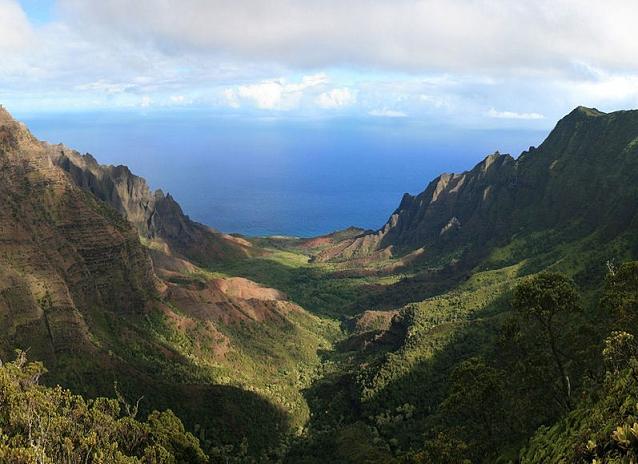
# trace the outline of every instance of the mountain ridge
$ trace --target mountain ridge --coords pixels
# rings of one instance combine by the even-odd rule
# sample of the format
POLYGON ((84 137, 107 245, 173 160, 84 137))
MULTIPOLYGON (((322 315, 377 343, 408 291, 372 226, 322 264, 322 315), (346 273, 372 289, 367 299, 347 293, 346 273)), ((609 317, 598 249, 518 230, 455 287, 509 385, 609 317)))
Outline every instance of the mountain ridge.
MULTIPOLYGON (((485 158, 470 170, 457 174, 443 174, 434 179, 419 195, 404 194, 400 204, 382 228, 342 243, 317 255, 317 261, 339 261, 382 254, 399 257, 422 247, 443 249, 457 247, 462 243, 496 244, 509 239, 521 230, 580 221, 580 216, 586 221, 604 223, 603 219, 596 221, 595 216, 600 211, 615 211, 618 205, 611 204, 595 208, 583 203, 582 191, 565 189, 561 183, 560 176, 587 189, 587 194, 597 203, 607 203, 601 190, 607 189, 607 199, 619 193, 628 206, 637 193, 626 185, 631 182, 628 173, 614 172, 619 178, 627 179, 625 185, 601 185, 599 189, 592 187, 605 182, 609 176, 594 176, 591 172, 603 169, 615 170, 615 166, 626 163, 628 168, 635 169, 636 157, 631 158, 638 135, 638 110, 607 113, 584 107, 578 107, 560 120, 544 142, 537 148, 531 147, 517 158, 497 152, 485 158), (613 146, 602 146, 595 140, 618 140, 613 146), (591 147, 599 151, 600 158, 597 163, 591 147), (591 163, 592 171, 583 168, 582 163, 591 163)), ((627 206, 623 214, 634 217, 637 209, 627 206)))
POLYGON ((47 147, 36 140, 23 124, 18 123, 4 110, 0 109, 0 188, 5 206, 0 213, 0 229, 2 248, 2 282, 0 296, 4 324, 11 323, 15 337, 46 341, 50 346, 44 351, 52 355, 60 351, 75 351, 80 344, 91 350, 85 316, 77 308, 91 306, 107 308, 117 313, 130 313, 144 311, 148 296, 161 290, 161 284, 153 272, 151 262, 139 243, 137 232, 123 219, 110 215, 99 202, 71 183, 47 155, 47 147), (21 299, 23 304, 15 304, 15 298, 21 299))
MULTIPOLYGON (((539 148, 532 147, 517 158, 495 152, 466 172, 436 176, 419 195, 405 195, 385 226, 375 232, 352 228, 316 238, 271 237, 247 239, 221 234, 188 218, 171 195, 153 191, 125 166, 102 166, 91 156, 36 140, 24 125, 0 111, 0 297, 0 357, 19 347, 47 363, 51 382, 71 386, 90 397, 111 392, 114 379, 129 398, 144 395, 154 408, 173 408, 210 454, 210 462, 386 462, 509 462, 525 455, 526 444, 535 435, 542 450, 546 423, 559 428, 565 412, 560 385, 542 327, 511 310, 511 292, 547 271, 566 273, 567 277, 554 277, 587 299, 585 310, 563 315, 557 336, 574 399, 601 392, 587 382, 601 370, 600 346, 618 322, 598 297, 607 270, 624 277, 634 268, 615 264, 638 256, 638 111, 606 113, 580 106, 560 120, 539 148), (486 400, 499 419, 484 418, 486 400)), ((588 404, 578 399, 579 414, 587 414, 588 404)), ((618 288, 632 292, 628 283, 619 281, 618 288)))
POLYGON ((237 437, 249 437, 251 453, 267 448, 291 427, 290 423, 302 421, 308 412, 296 381, 284 374, 298 363, 310 371, 319 361, 317 350, 328 345, 337 329, 304 310, 281 291, 235 276, 214 274, 199 266, 213 262, 239 261, 262 252, 244 239, 223 234, 190 220, 171 196, 150 191, 145 181, 125 167, 101 167, 92 156, 83 156, 63 146, 38 141, 25 126, 0 109, 0 263, 0 360, 7 360, 16 349, 28 350, 30 358, 45 362, 49 370, 45 381, 69 387, 89 397, 113 394, 113 382, 129 397, 145 396, 144 410, 171 408, 191 429, 207 430, 215 445, 235 444, 237 437), (286 349, 290 342, 300 347, 292 353, 286 349), (261 412, 258 418, 251 416, 255 407, 261 412))
POLYGON ((222 233, 192 220, 184 214, 180 206, 170 194, 164 194, 161 189, 152 191, 144 179, 133 174, 127 166, 100 165, 90 153, 83 155, 62 145, 49 146, 49 153, 54 163, 69 173, 76 184, 116 209, 136 227, 140 236, 165 242, 172 251, 195 262, 204 263, 219 259, 238 259, 250 253, 250 242, 222 233))

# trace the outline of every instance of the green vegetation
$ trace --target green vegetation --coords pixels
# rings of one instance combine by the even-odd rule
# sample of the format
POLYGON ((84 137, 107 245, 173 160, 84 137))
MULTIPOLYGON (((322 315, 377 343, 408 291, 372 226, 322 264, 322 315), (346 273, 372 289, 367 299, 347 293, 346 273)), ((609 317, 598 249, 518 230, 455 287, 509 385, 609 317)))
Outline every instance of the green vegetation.
POLYGON ((310 414, 302 392, 322 374, 320 352, 330 350, 333 341, 342 335, 337 323, 304 313, 290 312, 286 318, 259 321, 242 321, 217 325, 212 333, 210 323, 196 320, 174 307, 169 311, 154 308, 142 318, 122 318, 100 313, 93 322, 96 335, 110 355, 108 370, 101 372, 93 359, 58 357, 56 367, 61 372, 74 372, 73 377, 45 376, 48 383, 70 385, 77 391, 91 396, 110 394, 115 380, 128 397, 143 397, 139 407, 145 412, 149 407, 173 409, 200 441, 203 449, 221 462, 233 458, 245 463, 250 455, 259 462, 276 460, 289 435, 299 434, 310 414), (126 375, 112 373, 114 364, 125 370, 126 375))
POLYGON ((337 319, 345 315, 354 315, 361 309, 356 304, 369 287, 376 285, 388 285, 399 280, 400 276, 378 275, 362 275, 346 271, 335 264, 309 262, 310 256, 305 252, 291 247, 286 250, 267 248, 264 256, 230 262, 218 263, 209 267, 212 276, 222 277, 237 276, 245 277, 264 285, 282 290, 296 303, 317 315, 337 319))
MULTIPOLYGON (((9 188, 8 226, 18 220, 23 199, 33 203, 31 221, 55 238, 43 243, 32 229, 0 265, 0 320, 7 329, 0 340, 3 355, 17 346, 43 355, 50 373, 20 353, 17 360, 0 366, 0 462, 33 463, 73 462, 357 464, 460 463, 629 463, 638 461, 638 188, 636 182, 638 112, 605 114, 580 108, 562 120, 544 144, 517 159, 493 154, 467 173, 437 179, 418 197, 405 196, 399 213, 383 231, 371 234, 352 229, 315 239, 227 237, 190 223, 191 231, 209 238, 206 250, 191 236, 169 234, 180 247, 159 239, 142 240, 154 258, 154 270, 124 219, 86 192, 52 199, 69 208, 44 208, 33 198, 35 186, 51 184, 20 181, 19 195, 9 188), (75 216, 78 208, 87 207, 104 225, 75 231, 91 222, 75 216), (70 239, 73 244, 55 251, 50 242, 70 239), (127 235, 105 247, 113 230, 127 235), (179 250, 193 250, 197 263, 189 262, 179 250), (29 254, 30 269, 20 264, 26 250, 29 254), (133 406, 123 398, 143 398, 133 406)), ((177 204, 170 200, 177 222, 185 221, 177 204)))
MULTIPOLYGON (((522 463, 551 462, 616 463, 635 462, 638 457, 638 347, 633 334, 615 329, 604 341, 602 355, 604 374, 593 377, 583 390, 583 398, 574 410, 553 425, 540 427, 522 454, 522 463)), ((611 270, 600 305, 615 314, 613 326, 627 326, 627 316, 635 318, 638 313, 638 262, 632 262, 611 270)))
MULTIPOLYGON (((638 286, 628 287, 624 280, 610 276, 614 291, 606 291, 600 301, 585 305, 582 311, 574 311, 581 299, 573 283, 561 274, 543 274, 521 281, 512 293, 505 287, 491 289, 496 296, 486 302, 477 297, 470 282, 466 288, 404 309, 394 325, 399 337, 389 348, 377 342, 376 349, 333 355, 339 362, 339 371, 325 377, 312 388, 311 402, 322 414, 313 416, 306 439, 290 451, 289 462, 322 462, 327 449, 339 450, 337 444, 356 427, 368 449, 368 458, 382 450, 397 459, 412 462, 487 462, 515 460, 526 441, 542 425, 564 420, 579 411, 584 418, 590 397, 603 398, 607 393, 595 379, 602 367, 601 350, 603 338, 622 322, 623 302, 635 305, 638 286), (451 311, 450 307, 465 308, 465 319, 451 311), (598 325, 592 327, 592 316, 598 325)), ((605 353, 606 365, 621 366, 635 350, 622 341, 607 346, 605 353)), ((360 460, 353 456, 336 453, 326 455, 338 462, 390 462, 388 458, 360 460)), ((555 459, 545 457, 527 462, 561 462, 560 452, 572 447, 570 443, 554 447, 555 459)), ((629 269, 638 269, 637 263, 629 263, 616 270, 615 276, 627 275, 629 269)), ((634 388, 632 395, 638 394, 634 383, 622 388, 634 388)), ((478 273, 473 280, 490 278, 478 273)), ((623 424, 633 425, 628 418, 623 424)))
MULTIPOLYGON (((104 324, 113 340, 134 327, 136 342, 113 343, 112 353, 143 372, 160 372, 167 383, 155 386, 155 404, 166 408, 178 402, 177 412, 200 440, 202 448, 214 462, 358 463, 363 462, 509 462, 524 456, 530 462, 548 462, 539 451, 545 433, 560 433, 553 429, 576 413, 586 417, 593 400, 603 398, 610 386, 601 380, 603 340, 617 329, 630 334, 636 325, 636 262, 614 267, 607 256, 626 256, 625 236, 596 248, 587 247, 595 238, 534 251, 516 262, 510 245, 496 251, 453 289, 403 305, 388 327, 378 321, 355 331, 343 315, 354 314, 371 293, 390 295, 411 287, 409 281, 420 281, 423 271, 436 280, 435 265, 425 260, 395 273, 352 276, 335 264, 307 263, 306 254, 293 246, 264 249, 264 254, 181 277, 185 282, 240 275, 287 292, 293 302, 305 301, 316 291, 332 295, 330 299, 321 298, 309 306, 315 314, 290 312, 285 319, 218 324, 219 336, 229 339, 233 348, 222 357, 216 356, 216 345, 204 345, 210 337, 205 323, 183 324, 191 317, 176 306, 168 313, 156 309, 137 322, 113 318, 104 324), (182 394, 216 399, 205 406, 218 412, 204 421, 191 413, 202 400, 181 401, 182 394), (335 301, 350 302, 337 321, 331 314, 339 314, 335 301), (193 384, 219 386, 215 393, 189 387, 193 384), (295 291, 298 272, 304 276, 302 290, 295 291), (167 349, 178 358, 160 354, 167 349), (604 273, 610 275, 603 291, 604 273)), ((625 349, 606 349, 607 366, 623 366, 625 349)), ((131 382, 122 385, 129 397, 145 393, 131 382)), ((614 417, 614 427, 634 424, 614 417)))
POLYGON ((181 422, 171 411, 150 413, 146 421, 137 421, 138 405, 132 406, 121 397, 117 399, 98 398, 88 401, 59 387, 47 388, 39 385, 38 380, 45 371, 40 363, 28 363, 24 352, 18 352, 16 360, 0 366, 0 462, 15 464, 100 463, 106 464, 206 463, 208 458, 202 451, 196 438, 185 430, 181 422))

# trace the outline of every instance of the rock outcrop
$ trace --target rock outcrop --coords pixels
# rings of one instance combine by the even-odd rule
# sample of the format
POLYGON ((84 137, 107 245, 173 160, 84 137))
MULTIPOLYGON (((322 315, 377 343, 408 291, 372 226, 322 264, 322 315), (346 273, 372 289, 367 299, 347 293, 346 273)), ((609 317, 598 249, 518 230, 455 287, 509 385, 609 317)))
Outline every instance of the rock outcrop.
POLYGON ((3 329, 0 345, 13 341, 13 346, 30 346, 43 356, 54 357, 58 352, 93 349, 86 323, 96 312, 105 311, 124 315, 144 312, 148 299, 161 288, 161 284, 153 272, 151 262, 139 241, 137 232, 127 221, 70 181, 66 173, 57 167, 49 154, 50 147, 34 138, 27 129, 0 107, 0 325, 3 329))
POLYGON ((53 163, 68 172, 75 183, 114 208, 135 226, 140 236, 151 239, 158 239, 167 243, 172 252, 199 263, 206 264, 214 260, 237 259, 249 253, 251 248, 250 243, 239 238, 218 232, 211 228, 191 220, 182 210, 180 206, 170 194, 165 194, 160 190, 152 192, 145 180, 135 175, 125 166, 100 165, 90 154, 83 155, 62 145, 46 145, 46 150, 53 163))
POLYGON ((322 261, 335 261, 379 255, 402 256, 418 249, 432 250, 461 249, 474 253, 486 253, 492 246, 507 242, 518 234, 531 233, 537 230, 559 229, 574 238, 604 227, 608 233, 617 234, 636 224, 638 207, 638 111, 623 111, 606 114, 594 109, 579 107, 563 118, 540 146, 524 152, 516 160, 509 155, 496 153, 488 156, 471 170, 460 174, 443 174, 430 183, 423 192, 415 196, 405 194, 398 208, 381 229, 342 241, 319 253, 314 259, 322 261))
MULTIPOLYGON (((39 141, 0 106, 0 355, 10 353, 15 347, 32 348, 34 358, 48 360, 53 367, 58 355, 100 354, 104 363, 106 345, 127 336, 125 332, 103 333, 104 325, 127 326, 143 320, 160 307, 168 318, 180 317, 174 308, 185 312, 191 320, 206 323, 216 338, 221 338, 215 325, 249 321, 284 320, 289 311, 304 312, 279 292, 242 278, 206 279, 196 264, 218 259, 236 259, 254 251, 252 245, 244 239, 223 234, 189 219, 171 196, 160 191, 151 192, 146 182, 124 166, 102 166, 90 155, 82 155, 61 145, 52 145, 39 141), (149 248, 143 246, 140 237, 151 240, 149 248)), ((137 340, 156 347, 149 340, 137 340)), ((226 349, 232 349, 228 339, 226 349)))

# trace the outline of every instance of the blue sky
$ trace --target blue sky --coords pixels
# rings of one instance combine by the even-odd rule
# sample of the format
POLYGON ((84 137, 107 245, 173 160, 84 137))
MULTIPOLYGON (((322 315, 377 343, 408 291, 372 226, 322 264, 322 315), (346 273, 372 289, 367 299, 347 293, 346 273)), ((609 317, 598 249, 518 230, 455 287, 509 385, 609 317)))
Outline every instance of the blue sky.
POLYGON ((178 109, 199 109, 246 118, 355 118, 381 120, 412 120, 470 128, 547 128, 576 105, 595 106, 605 111, 638 107, 638 69, 633 31, 638 20, 638 5, 635 1, 547 0, 516 2, 505 0, 152 0, 0 0, 0 102, 16 113, 100 110, 164 111, 178 109))
POLYGON ((36 25, 45 24, 53 20, 55 1, 53 0, 24 0, 20 1, 20 5, 31 22, 36 25))

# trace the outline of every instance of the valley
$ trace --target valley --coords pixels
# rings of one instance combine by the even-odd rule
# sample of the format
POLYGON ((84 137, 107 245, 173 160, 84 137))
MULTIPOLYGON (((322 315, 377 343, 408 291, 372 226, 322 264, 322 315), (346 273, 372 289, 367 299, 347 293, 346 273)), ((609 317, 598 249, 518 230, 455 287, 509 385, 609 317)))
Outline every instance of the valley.
POLYGON ((634 337, 638 296, 638 111, 606 113, 580 106, 560 121, 543 144, 516 157, 494 153, 462 174, 442 174, 417 196, 405 195, 387 223, 376 231, 349 228, 320 238, 252 237, 225 234, 191 220, 171 195, 153 191, 125 166, 105 166, 66 147, 37 141, 26 128, 0 109, 0 329, 0 360, 11 360, 17 348, 49 369, 41 381, 47 386, 60 385, 88 398, 121 396, 134 403, 140 398, 140 419, 155 410, 173 410, 209 462, 364 463, 559 462, 624 462, 636 454, 633 407, 637 397, 634 337), (520 293, 542 283, 548 274, 552 283, 565 281, 575 310, 552 316, 551 324, 516 306, 520 293), (621 351, 611 367, 606 358, 617 347, 621 351))

